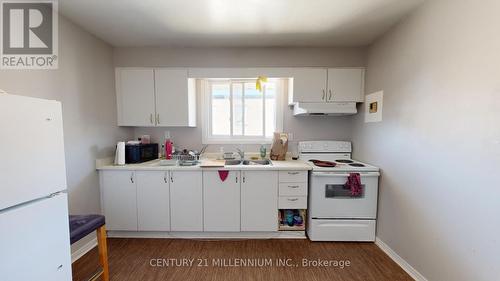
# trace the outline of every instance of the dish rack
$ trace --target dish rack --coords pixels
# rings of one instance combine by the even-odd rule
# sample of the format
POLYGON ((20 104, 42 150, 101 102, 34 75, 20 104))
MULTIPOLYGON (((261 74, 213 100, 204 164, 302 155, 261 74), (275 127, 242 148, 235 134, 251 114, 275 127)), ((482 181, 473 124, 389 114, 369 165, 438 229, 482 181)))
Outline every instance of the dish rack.
POLYGON ((172 157, 172 159, 182 161, 196 161, 200 160, 200 155, 198 154, 194 155, 186 154, 173 154, 172 157))

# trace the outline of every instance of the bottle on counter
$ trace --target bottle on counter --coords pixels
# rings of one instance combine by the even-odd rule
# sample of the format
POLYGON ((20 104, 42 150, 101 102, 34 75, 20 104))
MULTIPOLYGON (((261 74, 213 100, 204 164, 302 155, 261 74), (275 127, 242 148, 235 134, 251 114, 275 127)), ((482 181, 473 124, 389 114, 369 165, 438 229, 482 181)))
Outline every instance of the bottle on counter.
POLYGON ((265 159, 267 154, 266 147, 262 144, 260 148, 260 157, 263 159, 265 159))
POLYGON ((162 142, 160 151, 159 154, 159 158, 165 158, 165 143, 163 143, 162 142))
POLYGON ((171 140, 170 133, 171 132, 167 131, 165 133, 165 145, 164 143, 165 151, 165 159, 169 160, 172 159, 173 149, 173 143, 171 140))

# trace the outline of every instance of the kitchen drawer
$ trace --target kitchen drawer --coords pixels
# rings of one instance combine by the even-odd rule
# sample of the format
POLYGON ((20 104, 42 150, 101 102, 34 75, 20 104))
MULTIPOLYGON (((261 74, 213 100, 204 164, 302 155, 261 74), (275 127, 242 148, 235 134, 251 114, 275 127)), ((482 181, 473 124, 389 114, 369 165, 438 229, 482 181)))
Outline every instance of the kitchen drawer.
POLYGON ((280 171, 279 174, 279 181, 280 183, 287 182, 307 182, 308 171, 280 171))
POLYGON ((280 195, 278 202, 279 202, 278 205, 279 209, 307 209, 307 197, 305 196, 285 196, 281 197, 280 195))
POLYGON ((279 196, 306 196, 307 194, 307 183, 303 182, 299 183, 280 183, 279 186, 279 196))
POLYGON ((311 241, 348 241, 371 242, 375 241, 376 220, 352 220, 336 219, 312 219, 308 227, 307 232, 308 236, 311 241))

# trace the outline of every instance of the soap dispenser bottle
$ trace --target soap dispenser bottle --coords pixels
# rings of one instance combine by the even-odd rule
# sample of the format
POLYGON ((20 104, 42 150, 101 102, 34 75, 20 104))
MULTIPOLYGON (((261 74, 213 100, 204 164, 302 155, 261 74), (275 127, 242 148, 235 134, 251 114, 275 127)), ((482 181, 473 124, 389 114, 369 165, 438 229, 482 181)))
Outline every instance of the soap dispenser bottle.
POLYGON ((266 147, 262 144, 260 148, 260 156, 262 159, 266 159, 265 158, 267 154, 266 147))
POLYGON ((173 149, 173 144, 171 140, 170 133, 171 132, 167 131, 165 133, 165 146, 164 144, 165 150, 165 158, 169 160, 170 159, 172 159, 173 149))

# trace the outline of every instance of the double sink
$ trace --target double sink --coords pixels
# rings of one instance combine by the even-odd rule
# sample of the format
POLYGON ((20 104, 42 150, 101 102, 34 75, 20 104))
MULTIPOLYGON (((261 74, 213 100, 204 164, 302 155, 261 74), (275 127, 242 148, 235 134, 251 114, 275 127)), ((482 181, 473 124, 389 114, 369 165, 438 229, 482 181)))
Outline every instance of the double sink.
POLYGON ((238 165, 272 165, 272 163, 269 159, 265 159, 263 160, 227 160, 225 161, 225 165, 229 166, 238 165))

